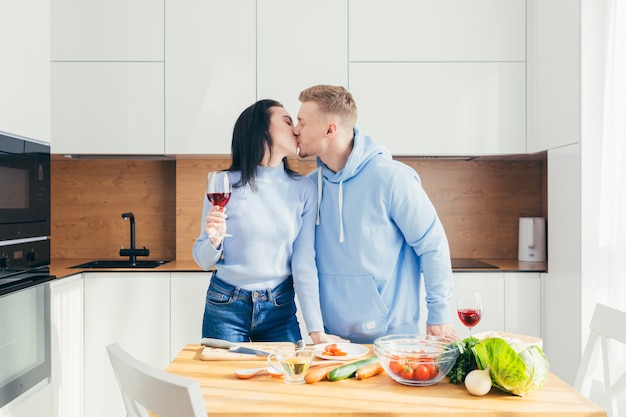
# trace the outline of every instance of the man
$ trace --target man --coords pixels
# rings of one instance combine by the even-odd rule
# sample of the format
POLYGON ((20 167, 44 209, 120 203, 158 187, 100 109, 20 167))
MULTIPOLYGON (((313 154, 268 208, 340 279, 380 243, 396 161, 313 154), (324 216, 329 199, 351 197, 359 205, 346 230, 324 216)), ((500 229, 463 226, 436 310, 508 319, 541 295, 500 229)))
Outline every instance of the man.
POLYGON ((417 173, 405 164, 393 160, 386 149, 377 145, 372 138, 364 135, 356 128, 357 108, 352 96, 344 87, 320 85, 303 90, 298 99, 302 102, 298 115, 298 124, 293 132, 298 136, 299 153, 301 157, 316 155, 318 169, 309 175, 318 185, 318 213, 316 231, 316 260, 319 272, 320 297, 324 322, 329 332, 357 343, 372 343, 375 338, 388 334, 418 333, 420 282, 423 274, 428 312, 426 333, 458 338, 450 322, 449 304, 453 291, 453 281, 447 237, 434 208, 422 187, 417 173))

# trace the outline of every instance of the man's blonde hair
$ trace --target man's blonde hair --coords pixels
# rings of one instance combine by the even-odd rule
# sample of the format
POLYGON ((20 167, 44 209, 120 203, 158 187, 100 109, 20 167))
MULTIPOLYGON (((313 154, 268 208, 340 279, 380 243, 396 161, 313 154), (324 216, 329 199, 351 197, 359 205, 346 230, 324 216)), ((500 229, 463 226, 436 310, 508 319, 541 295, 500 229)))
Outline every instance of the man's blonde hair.
POLYGON ((299 100, 303 103, 308 102, 313 102, 317 104, 322 113, 339 116, 343 122, 349 125, 351 129, 356 123, 358 113, 356 103, 351 93, 345 88, 341 86, 323 85, 316 85, 302 91, 299 96, 299 100))

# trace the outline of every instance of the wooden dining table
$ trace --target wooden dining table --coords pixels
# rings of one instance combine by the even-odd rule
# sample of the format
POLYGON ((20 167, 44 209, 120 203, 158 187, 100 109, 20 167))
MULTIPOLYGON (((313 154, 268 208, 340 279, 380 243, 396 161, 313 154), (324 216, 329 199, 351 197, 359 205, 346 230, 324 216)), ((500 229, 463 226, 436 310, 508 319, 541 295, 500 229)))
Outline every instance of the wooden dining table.
MULTIPOLYGON (((522 397, 511 395, 494 388, 485 396, 471 396, 464 386, 452 384, 446 378, 433 386, 423 387, 405 386, 394 381, 385 373, 363 380, 349 379, 338 381, 324 380, 313 384, 287 385, 282 379, 264 374, 241 380, 234 374, 237 369, 266 366, 266 361, 261 358, 253 360, 206 360, 202 345, 190 344, 183 349, 165 370, 199 382, 209 416, 247 417, 292 416, 323 417, 332 416, 388 416, 397 417, 410 416, 435 417, 473 415, 471 416, 606 417, 606 411, 582 395, 554 374, 550 374, 543 387, 522 397)), ((363 356, 374 355, 369 345, 370 354, 363 356)))

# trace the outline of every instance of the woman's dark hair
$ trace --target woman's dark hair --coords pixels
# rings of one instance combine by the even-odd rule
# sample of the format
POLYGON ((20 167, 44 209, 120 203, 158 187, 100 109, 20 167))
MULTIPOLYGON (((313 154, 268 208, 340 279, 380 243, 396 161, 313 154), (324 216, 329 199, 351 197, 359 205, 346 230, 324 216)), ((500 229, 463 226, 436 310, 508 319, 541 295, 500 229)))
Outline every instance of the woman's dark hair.
MULTIPOLYGON (((231 146, 232 162, 227 171, 241 171, 241 180, 232 186, 242 187, 248 184, 255 192, 257 188, 256 173, 256 168, 263 160, 266 148, 271 152, 273 143, 269 131, 271 112, 271 107, 284 107, 277 100, 264 99, 257 102, 245 109, 238 118, 234 126, 231 146)), ((284 169, 292 178, 300 175, 289 167, 287 158, 283 158, 284 169)))

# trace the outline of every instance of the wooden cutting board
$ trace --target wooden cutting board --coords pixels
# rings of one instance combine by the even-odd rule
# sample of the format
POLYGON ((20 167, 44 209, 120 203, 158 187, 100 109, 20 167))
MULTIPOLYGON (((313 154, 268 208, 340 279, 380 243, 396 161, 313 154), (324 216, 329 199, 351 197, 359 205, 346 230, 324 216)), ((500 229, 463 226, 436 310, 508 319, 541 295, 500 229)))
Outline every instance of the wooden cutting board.
MULTIPOLYGON (((231 352, 227 349, 223 348, 208 347, 204 347, 200 355, 200 359, 205 361, 214 360, 265 360, 267 356, 260 356, 231 352)), ((293 346, 293 344, 289 342, 246 342, 237 344, 243 347, 248 347, 269 352, 274 348, 284 346, 293 346)))

